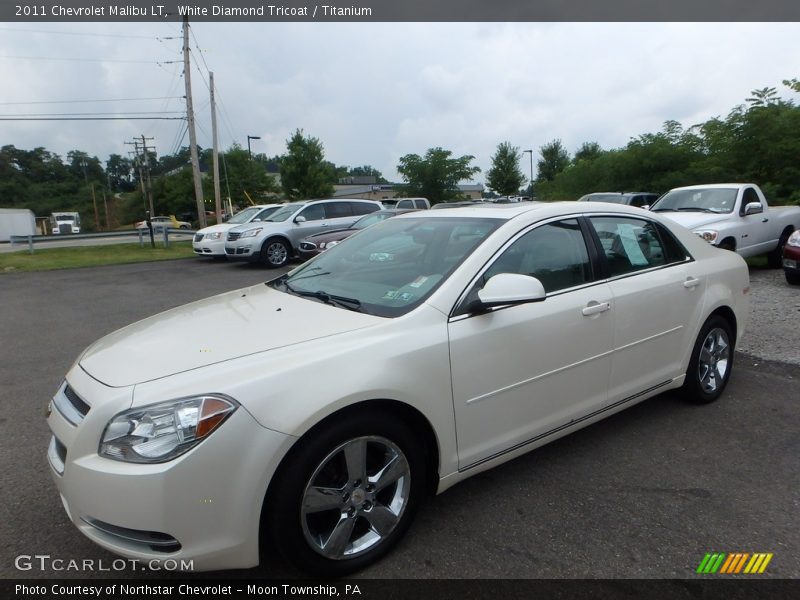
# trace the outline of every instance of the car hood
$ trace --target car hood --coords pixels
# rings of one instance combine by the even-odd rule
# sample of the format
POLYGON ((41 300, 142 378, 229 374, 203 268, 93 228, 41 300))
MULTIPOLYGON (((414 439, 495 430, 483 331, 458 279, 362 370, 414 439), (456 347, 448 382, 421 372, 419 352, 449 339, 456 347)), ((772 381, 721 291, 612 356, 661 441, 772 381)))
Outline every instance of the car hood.
POLYGON ((87 348, 79 360, 80 367, 95 379, 111 387, 123 387, 156 379, 240 357, 348 332, 385 322, 383 318, 350 311, 277 291, 263 284, 259 284, 185 305, 135 323, 106 336, 87 348))
POLYGON ((658 214, 668 218, 677 223, 689 229, 694 229, 725 221, 731 218, 731 213, 713 214, 702 212, 676 211, 659 211, 658 214))
POLYGON ((216 232, 224 232, 229 230, 238 225, 233 224, 229 224, 223 223, 210 226, 197 231, 197 233, 205 235, 216 232))

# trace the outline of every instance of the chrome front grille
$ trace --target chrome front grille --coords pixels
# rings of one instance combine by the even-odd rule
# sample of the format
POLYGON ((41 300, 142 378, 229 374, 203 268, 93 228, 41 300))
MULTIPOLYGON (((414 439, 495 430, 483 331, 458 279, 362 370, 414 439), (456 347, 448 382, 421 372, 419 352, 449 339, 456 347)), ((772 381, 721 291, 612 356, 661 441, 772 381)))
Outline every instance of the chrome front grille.
POLYGON ((53 398, 53 405, 65 419, 74 425, 78 425, 83 420, 90 410, 90 406, 80 398, 70 386, 65 382, 53 398))
POLYGON ((238 232, 229 232, 227 235, 227 241, 235 241, 239 239, 242 233, 238 232))

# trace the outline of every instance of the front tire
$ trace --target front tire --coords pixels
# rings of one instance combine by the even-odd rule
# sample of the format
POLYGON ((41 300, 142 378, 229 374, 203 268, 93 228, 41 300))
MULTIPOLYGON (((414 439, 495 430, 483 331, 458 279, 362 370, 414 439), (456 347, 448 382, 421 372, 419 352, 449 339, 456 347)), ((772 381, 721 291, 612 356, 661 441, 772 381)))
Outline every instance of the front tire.
POLYGON ((376 413, 363 413, 346 417, 312 433, 292 450, 271 484, 263 520, 274 547, 290 562, 313 575, 338 577, 359 570, 381 558, 399 541, 408 528, 424 491, 425 481, 425 462, 420 442, 408 426, 400 420, 376 413))
POLYGON ((290 248, 286 242, 278 238, 270 238, 264 242, 261 252, 261 262, 266 266, 270 268, 278 268, 284 266, 288 261, 290 257, 290 248))
POLYGON ((715 401, 723 392, 729 380, 733 365, 734 355, 733 334, 732 329, 728 321, 718 315, 713 315, 706 321, 699 334, 694 347, 686 374, 683 390, 688 400, 698 404, 705 404, 715 401))
POLYGON ((785 270, 784 272, 787 283, 791 285, 800 285, 800 273, 792 272, 785 270))

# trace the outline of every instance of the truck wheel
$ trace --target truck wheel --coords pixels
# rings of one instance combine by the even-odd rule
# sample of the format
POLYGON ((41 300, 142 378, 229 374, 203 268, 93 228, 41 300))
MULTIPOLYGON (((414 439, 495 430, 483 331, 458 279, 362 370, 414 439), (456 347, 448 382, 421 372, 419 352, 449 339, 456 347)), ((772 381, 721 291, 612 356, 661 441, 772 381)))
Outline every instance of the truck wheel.
POLYGON ((735 240, 734 242, 731 238, 727 238, 721 242, 718 247, 722 249, 735 252, 735 240))
POLYGON ((767 255, 767 261, 769 268, 781 268, 782 264, 783 251, 788 239, 793 231, 792 229, 786 229, 781 235, 777 247, 767 255))
POLYGON ((784 271, 787 283, 791 285, 800 285, 800 273, 791 272, 787 270, 784 271))

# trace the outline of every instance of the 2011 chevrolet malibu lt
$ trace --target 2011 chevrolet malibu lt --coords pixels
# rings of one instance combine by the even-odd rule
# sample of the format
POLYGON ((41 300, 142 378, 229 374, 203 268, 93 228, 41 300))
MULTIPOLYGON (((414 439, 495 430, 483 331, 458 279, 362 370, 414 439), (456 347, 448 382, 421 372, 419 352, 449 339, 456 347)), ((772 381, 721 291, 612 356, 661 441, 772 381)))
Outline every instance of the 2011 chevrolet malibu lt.
POLYGON ((730 378, 736 344, 745 330, 749 298, 748 270, 741 256, 715 248, 667 219, 635 208, 597 203, 555 203, 409 213, 369 227, 313 260, 269 282, 202 300, 135 323, 99 340, 81 354, 52 400, 48 422, 53 434, 47 456, 67 515, 83 534, 114 553, 140 559, 193 559, 195 569, 237 568, 258 565, 264 549, 275 549, 308 572, 338 576, 361 568, 384 555, 406 532, 422 498, 661 392, 678 387, 689 401, 704 403, 718 399, 730 378))

